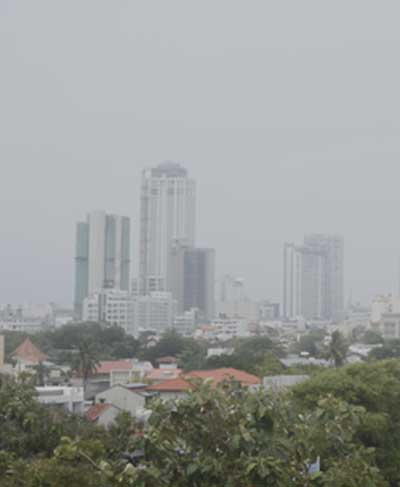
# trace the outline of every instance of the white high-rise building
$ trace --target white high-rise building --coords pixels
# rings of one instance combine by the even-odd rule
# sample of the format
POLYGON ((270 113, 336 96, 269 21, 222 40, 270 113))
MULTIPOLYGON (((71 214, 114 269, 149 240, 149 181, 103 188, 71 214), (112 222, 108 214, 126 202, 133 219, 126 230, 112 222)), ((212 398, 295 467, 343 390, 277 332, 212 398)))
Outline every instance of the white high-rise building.
POLYGON ((183 242, 192 248, 195 244, 196 202, 196 189, 194 180, 190 179, 186 169, 177 163, 167 162, 154 168, 143 170, 141 193, 141 224, 140 247, 139 280, 140 294, 147 295, 152 292, 164 292, 168 290, 168 264, 171 247, 174 242, 183 242))
POLYGON ((293 244, 285 243, 284 248, 284 263, 283 316, 292 319, 302 317, 306 319, 320 319, 339 320, 343 318, 344 312, 344 264, 343 237, 318 234, 305 235, 304 244, 299 246, 293 244))
POLYGON ((289 243, 284 243, 284 252, 283 301, 283 316, 292 319, 297 319, 303 315, 302 302, 302 276, 303 258, 302 247, 289 243))
POLYGON ((75 277, 75 319, 82 319, 82 305, 85 298, 102 289, 107 288, 117 289, 128 291, 130 276, 130 218, 117 215, 109 215, 102 211, 95 211, 88 214, 86 222, 77 223, 76 242, 76 255, 75 260, 76 264, 75 277))

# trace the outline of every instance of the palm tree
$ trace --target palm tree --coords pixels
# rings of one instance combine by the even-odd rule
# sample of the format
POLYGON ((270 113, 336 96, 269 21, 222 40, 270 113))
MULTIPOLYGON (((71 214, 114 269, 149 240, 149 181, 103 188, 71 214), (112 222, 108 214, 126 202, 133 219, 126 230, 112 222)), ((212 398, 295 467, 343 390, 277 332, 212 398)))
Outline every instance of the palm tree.
POLYGON ((95 346, 94 342, 86 338, 82 338, 78 345, 78 351, 77 355, 74 359, 72 370, 76 372, 83 380, 84 396, 86 396, 86 391, 89 378, 96 373, 96 370, 99 363, 98 357, 98 353, 95 346))
POLYGON ((39 386, 45 386, 46 380, 49 376, 49 369, 42 361, 35 365, 34 368, 36 372, 36 385, 39 386))
POLYGON ((334 361, 335 367, 339 367, 344 365, 348 349, 348 344, 341 332, 337 330, 332 334, 331 341, 329 348, 329 357, 334 361))

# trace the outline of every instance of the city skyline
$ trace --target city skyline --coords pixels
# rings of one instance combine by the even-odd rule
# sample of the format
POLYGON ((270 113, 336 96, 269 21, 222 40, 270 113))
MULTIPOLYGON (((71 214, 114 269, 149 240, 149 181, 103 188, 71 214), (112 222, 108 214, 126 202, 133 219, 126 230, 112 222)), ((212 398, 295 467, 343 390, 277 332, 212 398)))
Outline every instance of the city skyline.
MULTIPOLYGON (((131 245, 132 261, 133 272, 132 276, 137 276, 139 272, 139 268, 137 260, 137 251, 139 247, 137 242, 140 234, 140 226, 138 223, 138 218, 128 217, 136 223, 136 226, 133 226, 132 233, 133 239, 135 242, 131 245)), ((250 290, 249 294, 251 298, 258 300, 265 298, 270 298, 276 301, 282 302, 282 290, 277 289, 275 294, 255 294, 253 293, 251 282, 245 274, 245 279, 247 286, 250 290)), ((353 292, 355 290, 348 285, 346 287, 345 300, 347 300, 348 295, 351 291, 355 301, 358 301, 357 292, 353 292)), ((392 292, 392 289, 383 289, 376 292, 371 292, 365 300, 373 297, 379 294, 392 292)), ((10 303, 19 302, 34 302, 34 300, 16 298, 15 302, 9 300, 10 303)), ((64 305, 71 305, 72 300, 65 299, 63 300, 58 300, 64 305)), ((395 289, 396 279, 397 276, 393 275, 393 289, 395 289)), ((223 275, 222 270, 217 273, 217 279, 223 275)), ((150 166, 148 164, 142 171, 148 171, 150 166)), ((51 299, 45 299, 42 301, 56 301, 51 299)), ((231 267, 224 272, 231 272, 231 267)), ((280 281, 283 281, 283 273, 280 279, 280 281)), ((98 211, 93 209, 92 213, 98 211)), ((243 276, 244 273, 240 274, 236 274, 243 276)), ((395 268, 392 273, 395 274, 395 268)), ((139 204, 136 205, 139 209, 139 204)), ((316 230, 314 229, 309 234, 316 230)))
POLYGON ((0 211, 1 272, 0 293, 4 302, 72 302, 74 226, 86 211, 98 208, 132 217, 133 228, 138 228, 141 169, 169 159, 183 163, 198 184, 197 246, 217 249, 217 276, 229 274, 244 277, 249 296, 281 300, 282 280, 282 243, 301 240, 304 233, 315 232, 341 234, 346 240, 346 299, 352 289, 353 301, 368 302, 377 294, 397 291, 400 231, 395 224, 400 197, 398 186, 400 143, 400 113, 397 95, 400 71, 394 60, 400 45, 400 34, 396 21, 400 6, 392 2, 389 10, 375 2, 355 0, 324 5, 316 1, 281 3, 255 1, 250 9, 245 3, 224 0, 212 5, 212 16, 206 4, 191 5, 176 1, 158 2, 159 16, 147 2, 115 4, 101 0, 56 3, 49 0, 34 1, 1 2, 0 28, 3 35, 0 49, 3 65, 0 124, 1 128, 0 157, 3 174, 0 211))

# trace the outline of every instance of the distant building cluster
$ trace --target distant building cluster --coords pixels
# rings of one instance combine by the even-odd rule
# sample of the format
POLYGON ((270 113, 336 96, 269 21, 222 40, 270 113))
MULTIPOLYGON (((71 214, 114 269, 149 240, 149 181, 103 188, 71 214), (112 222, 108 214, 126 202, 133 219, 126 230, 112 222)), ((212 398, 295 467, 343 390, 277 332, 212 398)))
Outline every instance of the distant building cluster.
POLYGON ((75 319, 83 321, 100 321, 123 327, 127 332, 135 335, 144 330, 151 330, 160 333, 168 328, 176 327, 185 334, 192 333, 197 323, 213 320, 215 313, 215 249, 196 247, 196 183, 189 177, 186 169, 177 163, 166 162, 154 168, 144 170, 142 174, 140 209, 139 269, 137 278, 131 280, 130 229, 130 219, 124 216, 110 215, 103 211, 96 211, 89 214, 86 221, 77 224, 76 243, 75 299, 74 306, 75 319))
MULTIPOLYGON (((89 212, 84 221, 77 222, 75 241, 75 279, 73 316, 66 310, 57 309, 54 305, 44 305, 42 309, 25 306, 0 305, 0 331, 9 329, 32 332, 48 327, 56 327, 71 321, 94 321, 122 327, 127 333, 137 336, 144 331, 152 331, 159 335, 167 329, 174 328, 184 335, 191 336, 199 327, 218 323, 240 323, 241 330, 273 322, 303 322, 342 322, 346 317, 344 302, 344 238, 338 235, 306 234, 302 244, 285 243, 283 261, 283 295, 281 303, 269 300, 254 301, 246 294, 245 281, 240 277, 227 274, 216 280, 216 254, 213 248, 198 246, 196 236, 196 183, 182 165, 172 162, 164 162, 155 167, 143 170, 141 179, 140 216, 137 239, 132 239, 132 225, 129 217, 100 210, 89 212), (138 247, 132 256, 132 240, 138 240, 138 247), (133 260, 138 262, 137 270, 132 264, 133 260)), ((227 324, 222 334, 231 334, 227 324)))

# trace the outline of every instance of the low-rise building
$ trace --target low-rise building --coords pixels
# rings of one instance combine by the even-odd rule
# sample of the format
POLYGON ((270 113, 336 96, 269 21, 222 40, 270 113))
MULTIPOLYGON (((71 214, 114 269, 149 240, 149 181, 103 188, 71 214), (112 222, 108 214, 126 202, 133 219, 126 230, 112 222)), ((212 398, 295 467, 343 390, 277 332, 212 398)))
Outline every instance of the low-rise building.
POLYGON ((128 333, 133 334, 133 312, 134 306, 132 297, 128 291, 117 289, 102 289, 93 293, 83 301, 83 306, 82 317, 83 321, 96 322, 100 322, 105 323, 123 328, 128 333))
POLYGON ((149 393, 145 391, 146 385, 144 384, 139 384, 137 385, 133 385, 129 387, 121 385, 116 385, 107 390, 100 393, 95 397, 95 403, 98 404, 105 403, 114 405, 121 410, 128 412, 135 418, 140 410, 141 412, 145 407, 146 401, 149 396, 149 393))
POLYGON ((239 383, 242 387, 246 387, 252 389, 259 389, 261 382, 260 377, 232 368, 219 368, 221 369, 192 371, 185 374, 175 379, 163 381, 162 383, 152 385, 146 388, 146 391, 159 394, 162 399, 166 401, 181 398, 187 397, 188 393, 196 388, 196 380, 211 380, 213 385, 216 386, 224 382, 233 381, 239 383))
POLYGON ((31 373, 35 372, 35 367, 42 363, 47 362, 48 356, 42 352, 33 344, 28 337, 14 352, 12 355, 12 358, 15 362, 15 368, 16 374, 19 374, 25 372, 31 373))
POLYGON ((133 322, 133 333, 136 337, 143 331, 151 330, 158 334, 162 334, 164 331, 173 327, 176 314, 177 304, 171 293, 167 292, 153 292, 148 295, 135 297, 134 301, 133 322))
POLYGON ((280 392, 285 390, 291 387, 301 383, 309 379, 309 375, 279 375, 277 376, 263 377, 263 388, 267 391, 276 392, 280 392))
POLYGON ((51 386, 47 386, 43 387, 36 387, 37 397, 38 402, 43 405, 48 406, 60 407, 71 413, 78 414, 83 414, 84 410, 84 392, 83 387, 52 386, 51 386))
POLYGON ((88 410, 85 415, 88 420, 98 425, 104 426, 106 428, 110 427, 114 423, 116 418, 121 412, 121 410, 115 406, 111 404, 99 403, 92 406, 88 410))
POLYGON ((6 305, 0 305, 0 331, 17 331, 31 334, 46 329, 53 327, 55 323, 54 311, 52 305, 48 304, 39 305, 41 304, 17 305, 15 306, 8 304, 6 305))
POLYGON ((382 313, 381 320, 377 329, 385 340, 397 339, 400 338, 400 313, 390 312, 392 313, 382 313))

